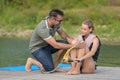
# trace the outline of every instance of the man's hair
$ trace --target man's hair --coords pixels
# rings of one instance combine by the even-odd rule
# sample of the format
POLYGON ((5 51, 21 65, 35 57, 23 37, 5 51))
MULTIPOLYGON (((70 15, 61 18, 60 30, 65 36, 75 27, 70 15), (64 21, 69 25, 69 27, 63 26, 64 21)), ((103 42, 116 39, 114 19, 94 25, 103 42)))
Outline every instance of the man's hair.
POLYGON ((58 9, 52 9, 49 13, 49 17, 57 17, 57 15, 59 15, 64 16, 64 15, 63 11, 62 11, 58 9))

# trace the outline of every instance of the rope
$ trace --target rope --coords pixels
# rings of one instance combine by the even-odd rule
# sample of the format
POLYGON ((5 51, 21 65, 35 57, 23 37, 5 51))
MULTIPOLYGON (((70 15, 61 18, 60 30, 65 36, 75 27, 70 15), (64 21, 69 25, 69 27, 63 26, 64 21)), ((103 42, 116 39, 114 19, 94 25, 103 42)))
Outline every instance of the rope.
POLYGON ((41 73, 46 74, 52 73, 56 71, 58 67, 54 68, 53 70, 49 71, 44 71, 43 67, 41 70, 41 73))

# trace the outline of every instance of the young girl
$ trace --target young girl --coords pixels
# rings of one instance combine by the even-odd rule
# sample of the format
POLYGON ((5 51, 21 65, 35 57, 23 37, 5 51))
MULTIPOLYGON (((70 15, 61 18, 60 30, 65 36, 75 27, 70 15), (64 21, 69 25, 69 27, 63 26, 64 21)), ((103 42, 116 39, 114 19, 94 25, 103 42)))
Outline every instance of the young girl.
POLYGON ((76 40, 77 41, 84 41, 86 45, 84 48, 74 49, 70 52, 71 59, 75 61, 71 62, 72 67, 71 68, 67 73, 69 75, 73 75, 83 73, 93 73, 95 69, 97 60, 98 58, 100 47, 101 44, 99 38, 94 34, 93 33, 94 28, 93 23, 91 20, 85 20, 85 22, 84 20, 80 29, 81 33, 82 34, 78 36, 76 40), (76 60, 80 60, 81 62, 76 61, 76 60))

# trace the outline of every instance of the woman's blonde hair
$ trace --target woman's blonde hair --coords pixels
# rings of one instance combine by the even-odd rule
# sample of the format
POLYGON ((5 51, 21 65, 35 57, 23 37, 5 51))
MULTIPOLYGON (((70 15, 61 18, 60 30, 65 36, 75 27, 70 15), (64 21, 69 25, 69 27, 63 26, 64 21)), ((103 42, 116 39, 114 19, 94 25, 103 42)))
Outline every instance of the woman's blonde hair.
POLYGON ((86 20, 85 21, 84 19, 83 24, 88 25, 89 29, 92 28, 91 34, 92 33, 94 29, 94 25, 92 21, 93 20, 88 19, 86 20))

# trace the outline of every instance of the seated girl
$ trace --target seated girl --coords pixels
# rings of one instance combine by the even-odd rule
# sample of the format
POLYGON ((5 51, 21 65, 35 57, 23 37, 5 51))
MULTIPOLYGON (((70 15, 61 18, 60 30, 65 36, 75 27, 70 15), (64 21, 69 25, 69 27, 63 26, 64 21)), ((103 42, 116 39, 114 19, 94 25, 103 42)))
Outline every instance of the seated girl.
POLYGON ((91 20, 85 20, 85 22, 84 20, 80 29, 81 33, 82 34, 78 36, 75 40, 81 42, 79 41, 83 41, 85 44, 86 45, 82 48, 73 49, 70 53, 71 59, 74 61, 72 62, 71 63, 72 67, 71 68, 67 73, 69 75, 74 75, 84 73, 93 73, 95 70, 98 57, 101 43, 100 42, 99 38, 94 34, 93 33, 94 28, 93 23, 91 20), (80 62, 76 61, 79 60, 80 60, 80 62))

